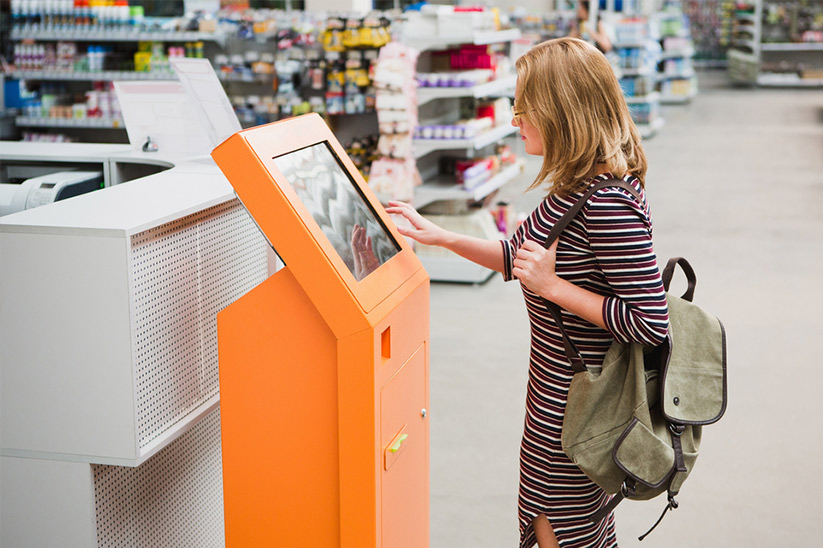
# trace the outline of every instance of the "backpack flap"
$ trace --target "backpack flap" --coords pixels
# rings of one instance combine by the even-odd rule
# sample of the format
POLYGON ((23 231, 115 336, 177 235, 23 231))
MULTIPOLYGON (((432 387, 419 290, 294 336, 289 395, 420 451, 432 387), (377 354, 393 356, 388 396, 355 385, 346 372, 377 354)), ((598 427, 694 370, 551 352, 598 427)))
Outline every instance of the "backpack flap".
MULTIPOLYGON (((671 446, 668 428, 665 424, 645 423, 636 417, 628 426, 615 444, 613 450, 613 458, 618 467, 626 473, 629 477, 642 484, 652 488, 658 488, 664 485, 670 477, 675 468, 675 460, 674 451, 671 446)), ((660 491, 649 492, 649 498, 656 496, 660 491)), ((632 498, 642 499, 646 497, 636 496, 632 498)))
POLYGON ((725 333, 722 323, 717 319, 689 301, 667 293, 670 321, 671 346, 667 362, 663 364, 663 377, 661 397, 663 413, 671 422, 688 425, 704 425, 714 423, 722 417, 727 405, 726 346, 725 333))

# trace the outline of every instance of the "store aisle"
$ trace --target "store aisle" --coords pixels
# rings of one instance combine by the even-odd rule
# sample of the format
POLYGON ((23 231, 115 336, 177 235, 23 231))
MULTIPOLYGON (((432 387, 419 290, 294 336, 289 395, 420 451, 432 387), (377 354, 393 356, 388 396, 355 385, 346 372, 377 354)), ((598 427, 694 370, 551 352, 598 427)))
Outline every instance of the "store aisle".
MULTIPOLYGON (((646 144, 650 165, 647 181, 655 225, 656 252, 662 261, 677 253, 690 259, 698 275, 696 301, 725 321, 729 340, 730 407, 722 421, 705 429, 701 456, 679 499, 680 505, 641 546, 688 547, 804 547, 820 545, 823 480, 817 472, 823 453, 823 432, 816 413, 823 376, 818 342, 823 339, 823 323, 818 316, 823 305, 823 287, 818 282, 823 261, 823 94, 816 90, 743 90, 726 87, 723 73, 700 74, 701 92, 690 106, 666 109, 666 127, 646 144)), ((519 443, 522 427, 528 357, 528 324, 519 287, 496 276, 484 285, 433 284, 431 295, 431 547, 515 548, 518 540, 516 514, 519 443)), ((621 548, 641 545, 636 538, 652 525, 665 505, 662 499, 644 503, 624 502, 618 510, 618 532, 621 548)), ((521 210, 528 211, 541 199, 537 193, 521 194, 539 168, 536 159, 530 159, 521 181, 504 191, 521 210)))

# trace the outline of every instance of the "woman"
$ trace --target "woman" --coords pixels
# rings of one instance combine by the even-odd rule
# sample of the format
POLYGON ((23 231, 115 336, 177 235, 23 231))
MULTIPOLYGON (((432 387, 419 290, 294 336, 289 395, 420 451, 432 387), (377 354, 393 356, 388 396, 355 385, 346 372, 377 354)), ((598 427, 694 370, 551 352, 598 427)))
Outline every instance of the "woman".
POLYGON ((560 440, 562 423, 572 371, 563 349, 560 332, 540 298, 546 298, 564 309, 563 324, 588 365, 600 365, 613 339, 656 345, 664 340, 668 327, 668 313, 659 270, 652 246, 652 225, 644 192, 645 156, 615 75, 604 55, 580 39, 563 38, 538 44, 515 62, 518 76, 512 124, 519 127, 526 153, 543 157, 542 167, 531 189, 546 184, 549 194, 509 240, 494 242, 448 232, 421 217, 409 205, 393 201, 387 211, 404 216, 412 226, 399 232, 424 244, 443 246, 481 265, 502 272, 506 280, 520 280, 531 324, 531 351, 524 436, 521 445, 519 507, 521 548, 569 547, 616 547, 613 514, 593 525, 586 518, 607 503, 610 497, 592 482, 563 453, 560 440), (551 227, 595 180, 618 177, 632 184, 642 198, 641 204, 624 189, 613 187, 596 192, 576 218, 547 250, 542 245, 551 227))
POLYGON ((576 18, 573 22, 569 36, 579 38, 591 40, 598 49, 604 53, 608 53, 613 49, 612 38, 613 31, 611 27, 601 19, 598 14, 594 30, 589 24, 590 10, 590 0, 578 0, 576 18))

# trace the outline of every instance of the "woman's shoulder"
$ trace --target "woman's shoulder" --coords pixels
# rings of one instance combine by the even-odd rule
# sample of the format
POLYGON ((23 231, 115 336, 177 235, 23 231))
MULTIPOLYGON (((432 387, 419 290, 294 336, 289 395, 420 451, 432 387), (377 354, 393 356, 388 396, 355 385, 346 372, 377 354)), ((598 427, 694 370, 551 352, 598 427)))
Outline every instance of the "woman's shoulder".
POLYGON ((628 175, 622 179, 631 185, 637 196, 627 189, 620 186, 609 186, 595 192, 584 208, 584 219, 587 224, 595 223, 599 225, 603 223, 607 224, 629 222, 639 220, 650 229, 651 225, 651 214, 643 186, 638 178, 632 175, 628 175))
MULTIPOLYGON (((595 192, 589 200, 586 206, 604 207, 613 206, 632 207, 638 209, 647 209, 646 195, 643 186, 638 178, 630 174, 626 174, 621 180, 630 185, 634 192, 619 185, 607 186, 595 192)), ((593 178, 592 183, 602 180, 616 179, 609 174, 603 174, 593 178)))

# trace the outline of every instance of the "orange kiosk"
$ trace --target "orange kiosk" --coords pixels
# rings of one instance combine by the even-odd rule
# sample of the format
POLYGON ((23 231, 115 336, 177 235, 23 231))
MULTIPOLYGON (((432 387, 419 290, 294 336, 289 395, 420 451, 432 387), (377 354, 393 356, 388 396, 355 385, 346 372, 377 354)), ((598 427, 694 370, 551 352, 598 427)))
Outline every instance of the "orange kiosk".
POLYGON ((211 155, 286 266, 218 314, 218 333, 226 543, 228 548, 312 546, 354 548, 427 548, 429 540, 428 393, 429 277, 322 118, 311 114, 238 132, 215 149, 211 155))

